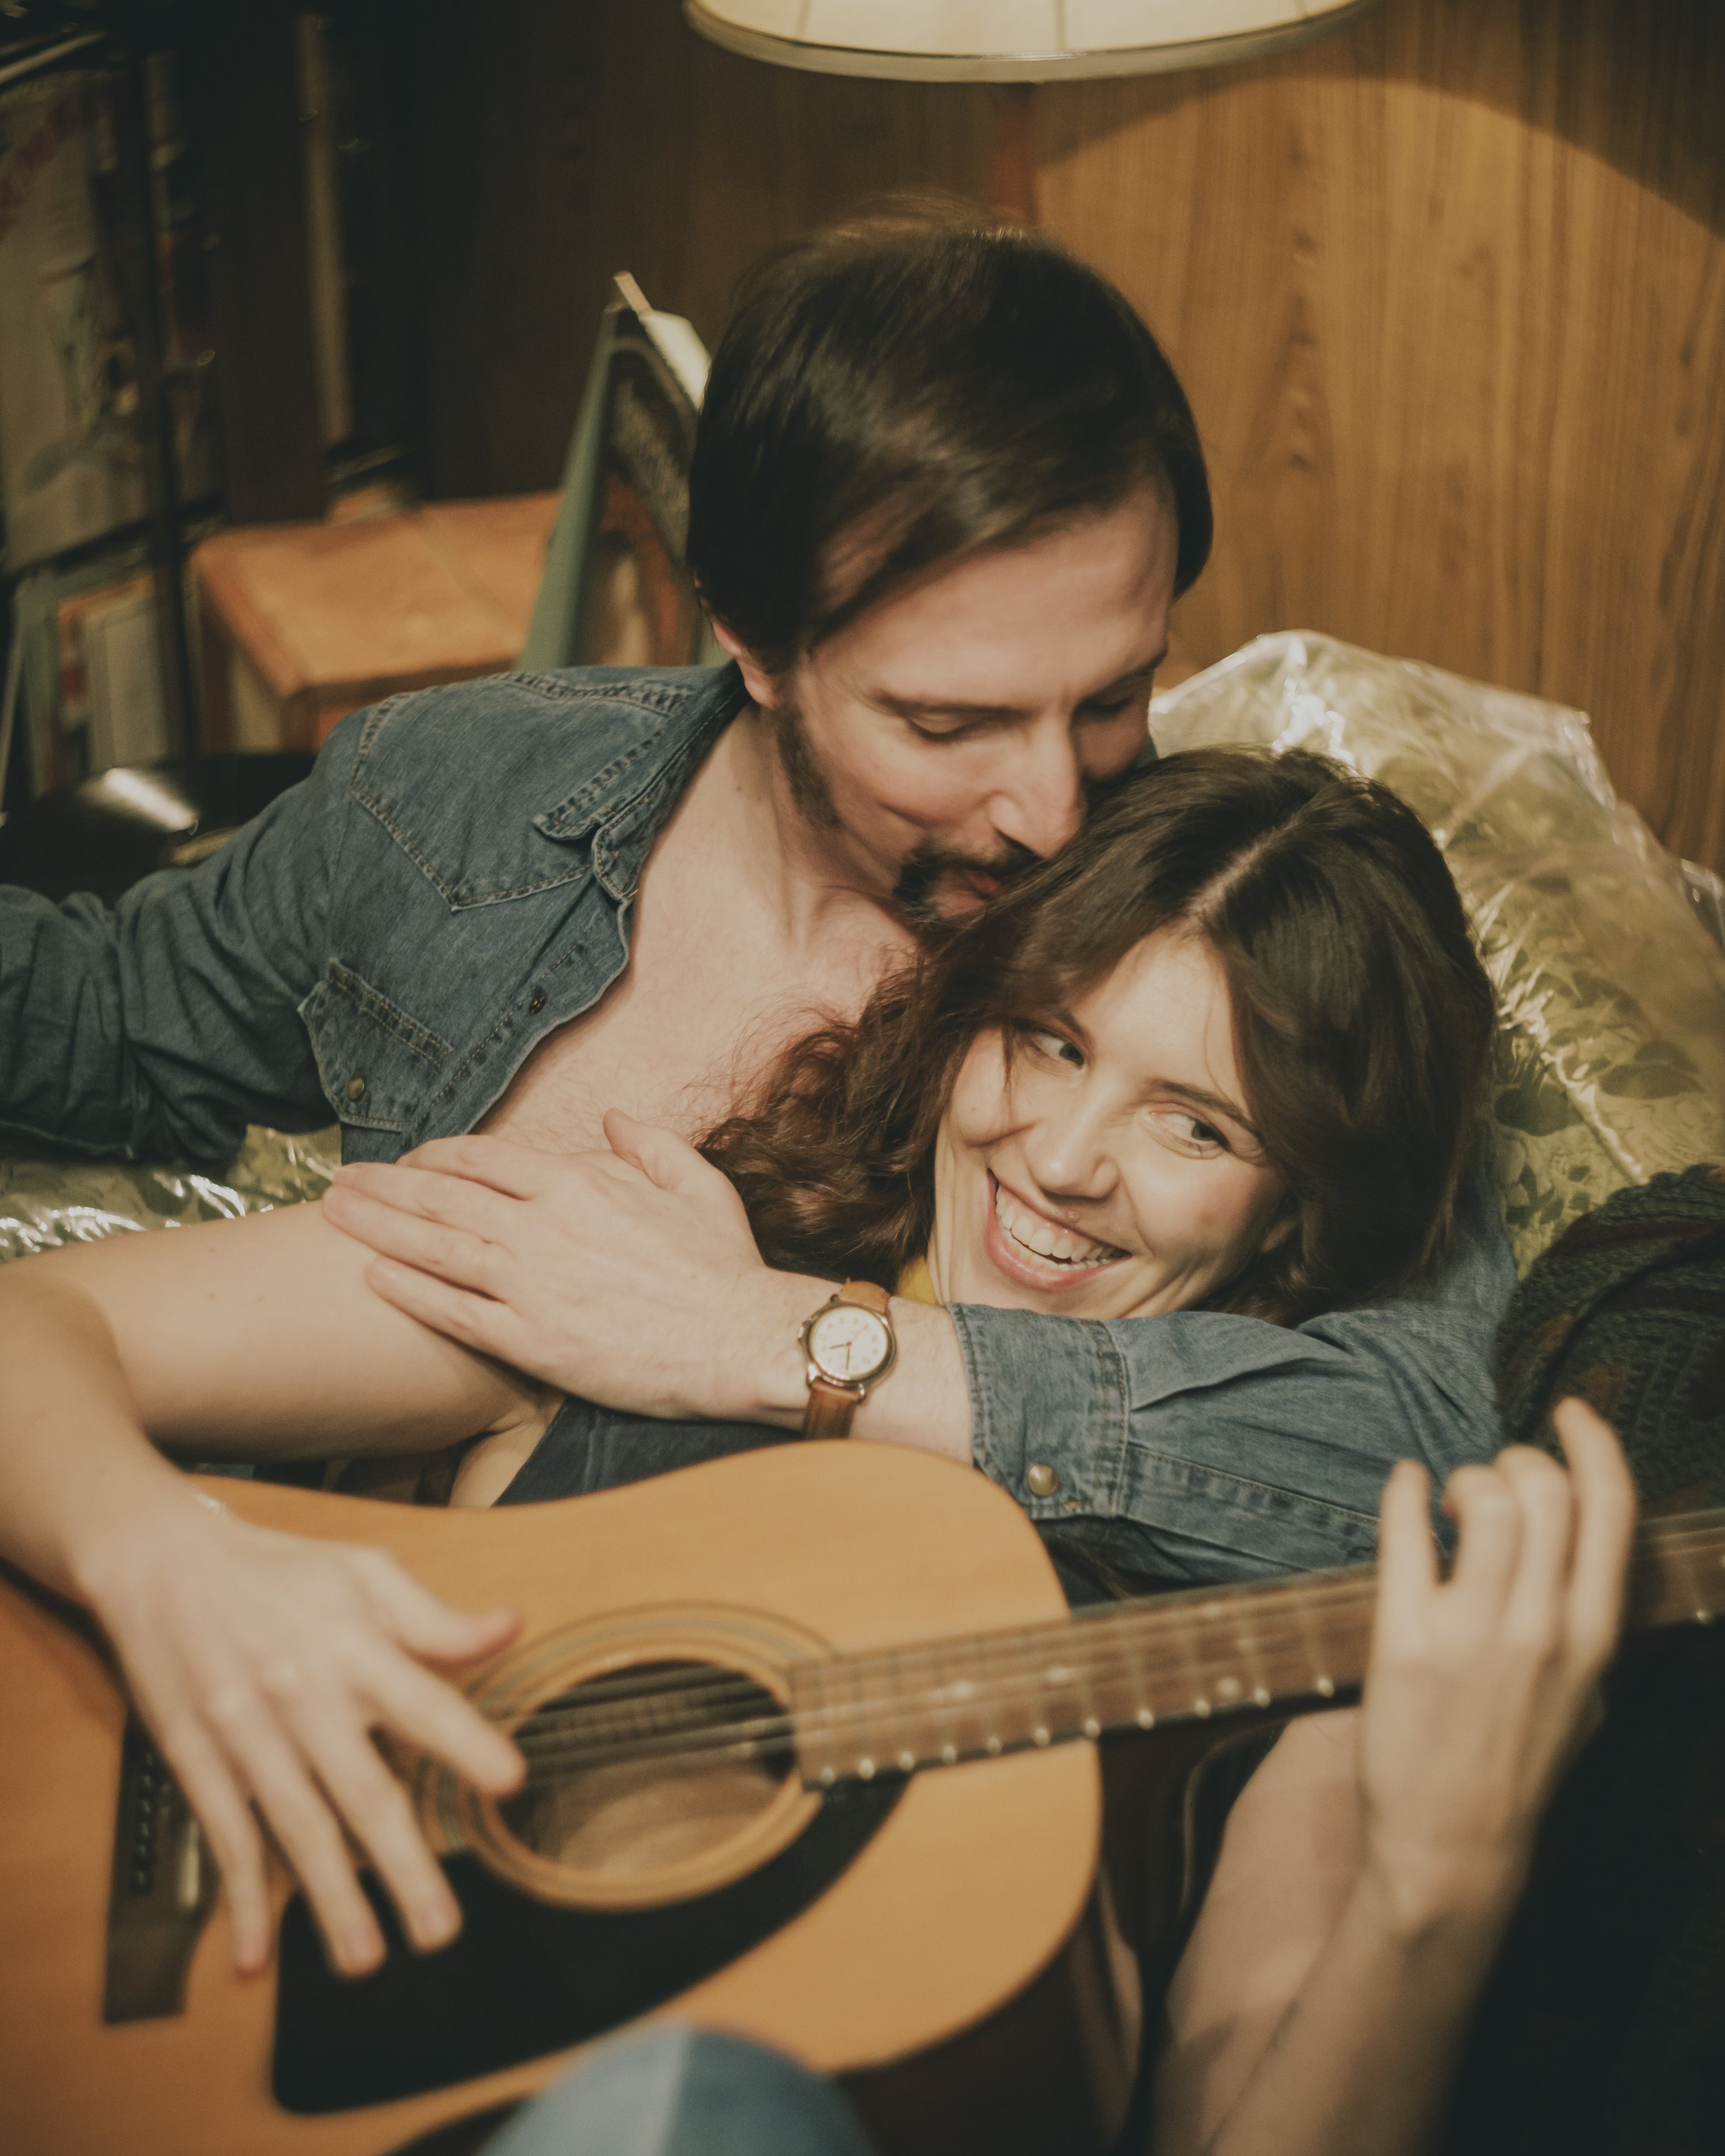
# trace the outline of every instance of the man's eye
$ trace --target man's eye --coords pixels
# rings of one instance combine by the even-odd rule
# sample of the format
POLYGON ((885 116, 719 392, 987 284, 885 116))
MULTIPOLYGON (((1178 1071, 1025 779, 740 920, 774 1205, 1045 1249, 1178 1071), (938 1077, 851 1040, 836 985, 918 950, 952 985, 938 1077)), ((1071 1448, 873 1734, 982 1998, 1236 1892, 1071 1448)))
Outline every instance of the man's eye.
POLYGON ((926 741, 938 743, 947 743, 969 738, 979 729, 970 722, 956 722, 947 726, 933 725, 909 719, 906 722, 915 735, 926 741))

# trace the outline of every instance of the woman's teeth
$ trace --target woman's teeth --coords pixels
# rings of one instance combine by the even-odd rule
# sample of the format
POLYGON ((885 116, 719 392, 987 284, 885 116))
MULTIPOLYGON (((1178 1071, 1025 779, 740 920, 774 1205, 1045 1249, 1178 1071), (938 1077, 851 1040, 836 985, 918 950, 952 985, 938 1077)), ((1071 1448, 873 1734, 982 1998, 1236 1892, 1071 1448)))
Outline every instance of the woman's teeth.
POLYGON ((1078 1266, 1111 1261, 1126 1255, 1118 1249, 1056 1225, 1019 1204, 998 1182, 993 1188, 996 1216, 1009 1238, 1027 1253, 1048 1263, 1078 1266))

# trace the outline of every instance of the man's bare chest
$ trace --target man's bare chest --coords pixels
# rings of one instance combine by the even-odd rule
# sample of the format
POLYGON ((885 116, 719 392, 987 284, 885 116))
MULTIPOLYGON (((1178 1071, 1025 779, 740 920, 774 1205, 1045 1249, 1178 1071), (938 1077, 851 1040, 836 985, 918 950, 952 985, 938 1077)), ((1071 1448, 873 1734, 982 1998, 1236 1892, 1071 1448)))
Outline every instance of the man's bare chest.
POLYGON ((626 968, 593 1008, 560 1027, 536 1046, 480 1127, 548 1150, 573 1151, 603 1144, 602 1116, 613 1107, 696 1138, 744 1101, 773 1060, 812 1024, 855 1014, 880 973, 911 947, 904 932, 880 908, 863 902, 831 905, 795 922, 791 879, 775 870, 776 850, 746 812, 750 788, 732 754, 740 743, 730 734, 721 739, 654 844, 625 921, 630 947, 626 968))
POLYGON ((638 957, 595 1009, 557 1029, 537 1045, 480 1127, 548 1151, 574 1151, 603 1144, 602 1117, 612 1107, 696 1139, 747 1094, 775 1054, 815 1019, 806 986, 741 977, 716 952, 706 967, 653 973, 638 957))
POLYGON ((901 940, 887 929, 860 940, 853 932, 798 948, 742 880, 734 886, 707 861, 692 864, 673 850, 650 861, 637 902, 629 965, 598 1004, 540 1042, 480 1127, 547 1150, 572 1151, 603 1144, 602 1116, 613 1106, 695 1139, 741 1103, 783 1048, 818 1023, 855 1014, 881 970, 901 951, 901 940))

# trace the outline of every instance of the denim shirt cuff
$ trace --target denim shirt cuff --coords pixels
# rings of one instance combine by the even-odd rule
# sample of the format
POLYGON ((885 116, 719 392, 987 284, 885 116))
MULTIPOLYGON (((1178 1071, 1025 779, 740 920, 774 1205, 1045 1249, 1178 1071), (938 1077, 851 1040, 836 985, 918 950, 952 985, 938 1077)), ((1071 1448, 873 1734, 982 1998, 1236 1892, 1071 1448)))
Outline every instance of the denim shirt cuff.
POLYGON ((1118 1507, 1124 1471, 1130 1398, 1125 1361, 1104 1324, 973 1306, 948 1306, 960 1346, 972 1409, 972 1447, 974 1463, 1039 1522, 1053 1522, 1076 1514, 1110 1517, 1118 1507))

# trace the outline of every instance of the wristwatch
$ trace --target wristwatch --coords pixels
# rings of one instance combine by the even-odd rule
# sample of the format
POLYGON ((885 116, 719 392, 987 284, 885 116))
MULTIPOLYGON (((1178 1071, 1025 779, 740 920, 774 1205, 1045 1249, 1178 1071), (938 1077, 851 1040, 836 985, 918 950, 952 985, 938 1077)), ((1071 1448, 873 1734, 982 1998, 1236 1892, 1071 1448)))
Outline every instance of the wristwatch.
POLYGON ((872 1282, 848 1281, 811 1315, 799 1332, 809 1390, 802 1433, 804 1438, 836 1438, 849 1435, 855 1414, 872 1388, 892 1367, 897 1350, 887 1292, 872 1282))

